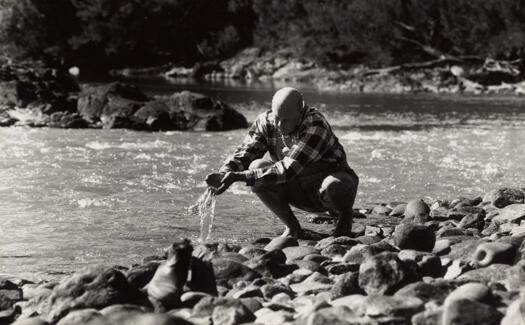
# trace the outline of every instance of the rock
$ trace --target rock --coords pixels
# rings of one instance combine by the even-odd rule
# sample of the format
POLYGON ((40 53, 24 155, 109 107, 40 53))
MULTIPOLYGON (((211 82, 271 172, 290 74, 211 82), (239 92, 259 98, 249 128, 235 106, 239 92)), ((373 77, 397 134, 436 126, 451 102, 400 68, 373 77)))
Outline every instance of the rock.
POLYGON ((368 296, 352 295, 336 299, 330 303, 334 306, 347 306, 355 313, 360 316, 368 316, 376 318, 384 316, 390 316, 401 317, 407 321, 416 313, 424 309, 423 303, 420 299, 413 297, 399 297, 373 294, 368 296))
MULTIPOLYGON (((253 321, 255 318, 252 313, 245 304, 242 303, 242 299, 220 298, 210 297, 203 297, 193 308, 193 314, 196 315, 206 316, 204 315, 212 316, 212 314, 218 306, 221 306, 236 309, 236 313, 246 315, 247 321, 253 321)), ((221 315, 217 315, 218 318, 221 315)))
POLYGON ((405 209, 404 214, 404 220, 408 221, 412 221, 416 223, 421 224, 429 220, 429 216, 430 210, 427 204, 423 200, 419 199, 413 199, 408 202, 405 209))
POLYGON ((486 267, 468 271, 458 277, 458 280, 468 281, 472 281, 484 283, 495 282, 500 282, 504 280, 506 276, 506 272, 511 266, 504 264, 492 264, 486 267))
POLYGON ((435 243, 436 238, 434 232, 428 227, 423 225, 419 225, 410 223, 404 223, 396 226, 394 234, 395 243, 399 248, 404 249, 413 249, 423 251, 432 251, 435 243))
POLYGON ((237 262, 227 259, 219 258, 215 258, 212 262, 216 280, 219 285, 225 285, 231 287, 232 284, 238 281, 243 280, 250 281, 261 276, 260 274, 247 266, 237 262))
POLYGON ((445 304, 443 314, 443 325, 464 324, 486 324, 488 325, 493 324, 495 325, 499 323, 503 315, 498 310, 491 306, 479 302, 466 299, 460 299, 449 305, 445 304))
POLYGON ((134 285, 135 287, 140 288, 144 287, 153 277, 157 269, 161 262, 156 261, 152 261, 145 264, 136 266, 129 269, 125 274, 127 278, 128 282, 134 285))
POLYGON ((393 207, 392 210, 388 215, 398 217, 404 215, 407 205, 406 203, 400 203, 402 204, 398 204, 393 207))
POLYGON ((371 212, 374 214, 387 215, 393 210, 385 205, 377 205, 375 206, 374 206, 371 212))
POLYGON ((18 288, 15 284, 8 280, 2 279, 0 283, 0 310, 5 310, 11 308, 14 304, 22 299, 22 290, 18 288))
POLYGON ((246 257, 246 258, 251 259, 258 256, 264 255, 267 251, 263 249, 251 246, 247 247, 243 247, 239 252, 239 254, 241 254, 246 257))
POLYGON ((331 307, 325 308, 315 311, 308 316, 305 323, 308 325, 322 325, 326 324, 337 325, 348 325, 352 324, 359 323, 357 319, 358 316, 347 307, 345 306, 339 306, 337 307, 331 307))
POLYGON ((204 95, 187 91, 175 93, 168 97, 162 97, 158 96, 158 99, 162 100, 169 106, 171 110, 181 110, 190 115, 189 122, 189 126, 195 130, 218 131, 224 131, 247 127, 248 125, 245 117, 227 104, 215 99, 208 97, 204 95))
POLYGON ((141 313, 138 312, 125 312, 121 313, 109 314, 105 316, 106 324, 121 324, 126 325, 130 324, 151 325, 191 325, 192 323, 176 316, 168 314, 141 313))
MULTIPOLYGON (((469 220, 483 220, 486 214, 482 208, 465 205, 458 205, 448 211, 447 216, 450 219, 457 220, 459 221, 463 219, 467 216, 471 216, 469 220)), ((462 228, 468 228, 467 226, 462 228)))
POLYGON ((365 235, 357 237, 355 239, 357 242, 366 245, 371 245, 380 242, 383 238, 380 236, 376 234, 377 235, 365 235))
POLYGON ((287 247, 299 246, 298 240, 292 237, 287 236, 285 237, 276 237, 269 242, 264 248, 264 250, 268 251, 286 248, 287 247))
POLYGON ((446 239, 436 240, 433 250, 432 248, 432 253, 438 255, 442 255, 446 254, 450 252, 450 248, 451 244, 450 240, 446 239))
POLYGON ((347 251, 350 247, 348 246, 336 244, 332 244, 322 249, 320 253, 324 256, 333 257, 331 258, 338 256, 342 257, 347 251))
POLYGON ((306 256, 312 254, 316 254, 320 252, 316 249, 316 248, 308 246, 299 246, 295 247, 287 247, 282 250, 286 256, 287 262, 295 260, 301 259, 306 256))
POLYGON ((361 264, 359 271, 359 286, 368 294, 390 294, 396 291, 403 286, 411 282, 417 281, 417 276, 414 271, 407 263, 403 262, 393 253, 388 252, 384 252, 370 257, 361 264))
POLYGON ((393 296, 400 297, 415 297, 421 299, 425 303, 433 300, 436 304, 440 305, 444 302, 446 297, 456 288, 455 284, 451 282, 442 280, 439 280, 432 283, 428 283, 420 281, 408 284, 396 292, 393 296))
POLYGON ((289 261, 288 265, 293 265, 297 267, 299 269, 304 269, 308 270, 312 272, 318 272, 324 275, 328 275, 328 273, 326 269, 318 263, 313 261, 301 260, 295 260, 290 262, 289 261))
POLYGON ((460 300, 467 300, 485 303, 489 303, 492 298, 490 290, 487 286, 481 283, 473 282, 471 283, 467 283, 458 287, 451 292, 446 298, 444 302, 445 305, 450 304, 454 304, 460 300))
POLYGON ((211 318, 212 318, 213 324, 224 325, 230 325, 250 322, 256 319, 251 311, 243 305, 239 304, 240 305, 222 306, 220 305, 215 307, 213 310, 211 318))
POLYGON ((399 252, 398 256, 402 261, 410 260, 416 262, 419 268, 421 276, 442 277, 445 271, 442 267, 440 258, 435 255, 431 253, 427 253, 419 251, 411 250, 403 250, 399 252))
MULTIPOLYGON (((39 318, 19 318, 13 323, 11 324, 14 325, 49 325, 49 323, 39 318)), ((99 325, 103 325, 105 324, 101 324, 99 325)))
POLYGON ((337 275, 344 274, 350 272, 354 272, 358 271, 359 267, 359 266, 355 264, 340 263, 337 263, 326 266, 326 270, 329 274, 333 275, 337 275))
POLYGON ((260 324, 272 325, 277 324, 282 324, 293 320, 293 313, 288 311, 282 310, 274 311, 269 309, 263 308, 255 313, 256 317, 255 323, 260 324))
POLYGON ((167 104, 159 100, 154 100, 148 102, 136 111, 133 115, 142 125, 146 125, 149 131, 184 130, 188 128, 188 120, 183 111, 172 110, 167 104))
POLYGON ((58 322, 57 325, 70 325, 85 324, 89 323, 94 324, 92 323, 101 324, 109 324, 105 322, 103 315, 95 309, 91 308, 76 310, 69 313, 58 322))
POLYGON ((305 261, 312 261, 320 264, 320 263, 331 260, 329 257, 320 255, 321 254, 311 254, 306 256, 302 259, 305 261))
POLYGON ((217 286, 213 267, 211 261, 196 257, 192 255, 190 267, 191 274, 191 278, 186 284, 190 290, 197 291, 205 293, 212 295, 217 296, 217 286))
POLYGON ((489 191, 483 198, 483 202, 491 203, 493 205, 499 208, 503 208, 511 204, 520 203, 525 203, 524 198, 525 199, 523 191, 518 189, 512 188, 500 188, 500 189, 489 191))
POLYGON ((290 285, 292 290, 297 293, 316 293, 322 291, 329 291, 332 287, 332 281, 327 277, 317 272, 314 272, 303 281, 299 283, 290 285))
MULTIPOLYGON (((342 246, 346 246, 349 248, 356 245, 358 242, 354 239, 351 238, 347 236, 343 236, 337 237, 330 236, 319 240, 315 246, 315 248, 316 248, 321 250, 333 244, 337 244, 342 246)), ((351 226, 354 228, 355 224, 351 226)))
POLYGON ((54 287, 51 293, 48 297, 42 298, 36 297, 29 302, 24 313, 31 314, 31 310, 41 315, 42 318, 49 322, 54 323, 71 311, 82 308, 92 308, 99 309, 114 304, 130 303, 136 301, 140 301, 144 298, 143 294, 127 281, 126 277, 120 272, 112 268, 94 267, 96 268, 86 268, 62 280, 58 285, 54 287))
POLYGON ((136 87, 116 82, 110 84, 101 86, 83 86, 79 94, 78 103, 78 111, 85 120, 94 123, 101 120, 103 116, 112 116, 131 117, 139 108, 143 106, 148 99, 146 95, 136 87))
POLYGON ((480 210, 484 212, 482 213, 473 213, 465 215, 460 221, 457 227, 461 229, 465 229, 474 228, 478 230, 478 231, 482 231, 484 227, 485 224, 484 219, 485 215, 484 210, 480 210))
POLYGON ((519 224, 522 220, 525 220, 525 204, 510 204, 501 209, 500 214, 494 217, 492 220, 494 223, 501 224, 508 222, 517 223, 519 224))
POLYGON ((516 248, 512 245, 507 243, 499 242, 484 242, 479 244, 474 253, 472 257, 472 262, 475 267, 485 267, 489 265, 494 263, 507 264, 513 264, 516 252, 516 248))
POLYGON ((427 309, 414 315, 411 320, 412 325, 441 325, 442 323, 442 316, 443 312, 442 308, 436 308, 438 309, 433 309, 429 310, 427 309))
POLYGON ((507 311, 504 317, 501 322, 501 325, 525 325, 525 308, 522 309, 523 311, 520 310, 520 299, 517 299, 511 303, 507 309, 507 311))
POLYGON ((442 277, 446 280, 448 280, 455 279, 465 272, 465 271, 469 269, 468 265, 464 262, 460 260, 453 260, 451 264, 447 266, 447 270, 444 276, 442 277))
POLYGON ((273 250, 268 252, 263 255, 255 257, 248 261, 244 263, 247 266, 264 276, 276 278, 280 278, 287 275, 297 269, 297 266, 293 265, 284 265, 285 260, 286 262, 286 257, 282 250, 273 250))
POLYGON ((364 294, 363 290, 359 287, 358 278, 358 272, 351 272, 343 274, 337 279, 330 292, 331 296, 331 299, 336 299, 344 296, 356 294, 364 294))
POLYGON ((454 236, 454 237, 458 236, 462 236, 466 235, 466 231, 462 229, 450 226, 449 226, 441 228, 437 231, 436 236, 439 238, 446 237, 450 237, 454 236))
POLYGON ((285 286, 281 284, 266 284, 261 287, 261 291, 266 299, 271 299, 275 296, 279 294, 284 293, 291 297, 292 295, 293 297, 293 291, 287 286, 285 286))
POLYGON ((172 309, 181 305, 180 298, 182 294, 184 286, 187 280, 193 249, 189 240, 185 240, 172 244, 168 251, 168 259, 159 265, 153 277, 146 287, 147 294, 150 301, 157 311, 163 311, 172 309))

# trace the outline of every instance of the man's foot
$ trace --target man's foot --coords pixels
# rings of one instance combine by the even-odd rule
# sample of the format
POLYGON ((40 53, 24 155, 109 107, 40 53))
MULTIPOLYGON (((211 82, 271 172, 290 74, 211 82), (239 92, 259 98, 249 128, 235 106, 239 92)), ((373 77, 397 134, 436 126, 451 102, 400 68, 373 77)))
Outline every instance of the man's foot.
POLYGON ((344 236, 352 237, 351 236, 352 220, 351 216, 350 216, 346 214, 341 214, 338 220, 334 229, 330 234, 335 237, 344 236))
POLYGON ((293 237, 299 239, 303 234, 303 230, 301 229, 296 230, 292 231, 289 227, 285 227, 285 229, 281 235, 279 236, 282 237, 293 237))
POLYGON ((302 231, 302 235, 297 239, 312 240, 318 241, 320 240, 329 236, 330 235, 321 233, 311 230, 307 229, 303 229, 302 231))

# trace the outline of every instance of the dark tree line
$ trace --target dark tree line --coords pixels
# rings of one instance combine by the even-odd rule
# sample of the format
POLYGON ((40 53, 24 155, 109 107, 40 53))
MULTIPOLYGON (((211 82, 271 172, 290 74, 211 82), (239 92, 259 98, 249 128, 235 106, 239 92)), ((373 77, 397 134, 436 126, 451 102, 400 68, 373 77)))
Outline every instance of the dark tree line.
POLYGON ((25 57, 46 57, 62 63, 86 65, 101 69, 124 66, 149 66, 167 63, 191 64, 200 61, 225 58, 248 46, 258 46, 269 51, 287 47, 295 56, 310 58, 323 65, 342 65, 363 64, 375 67, 447 57, 490 57, 502 60, 525 59, 525 0, 148 0, 0 0, 0 39, 3 49, 14 55, 25 57))

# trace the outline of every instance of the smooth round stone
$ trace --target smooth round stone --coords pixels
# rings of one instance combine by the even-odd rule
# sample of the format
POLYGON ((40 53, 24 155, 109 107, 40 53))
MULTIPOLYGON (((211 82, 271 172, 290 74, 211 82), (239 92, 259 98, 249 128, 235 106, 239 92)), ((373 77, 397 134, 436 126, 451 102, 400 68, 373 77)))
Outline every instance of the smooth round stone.
POLYGON ((303 260, 308 261, 312 261, 320 264, 321 263, 327 260, 331 260, 330 259, 329 257, 318 254, 311 254, 304 257, 303 260))
POLYGON ((301 259, 306 256, 312 254, 316 254, 320 251, 313 247, 309 246, 297 246, 295 247, 287 247, 283 249, 282 250, 286 256, 287 261, 291 261, 299 259, 301 259))
POLYGON ((450 240, 446 239, 436 240, 433 250, 432 248, 432 253, 438 255, 443 255, 449 252, 450 250, 451 243, 450 240))
POLYGON ((472 262, 475 267, 485 267, 491 264, 497 263, 506 264, 512 264, 514 261, 514 257, 516 253, 516 248, 512 245, 508 243, 500 242, 484 242, 479 244, 474 253, 472 257, 472 262))
POLYGON ((480 302, 466 299, 461 299, 449 304, 445 304, 443 314, 442 325, 471 324, 477 324, 498 325, 503 315, 498 310, 491 306, 480 302))
POLYGON ((268 251, 286 248, 287 247, 299 246, 297 239, 292 237, 287 236, 285 237, 277 237, 272 239, 264 248, 264 250, 268 251))
POLYGON ((377 205, 373 207, 372 212, 372 213, 377 214, 384 215, 388 215, 392 210, 392 209, 384 205, 377 205))
POLYGON ((468 300, 480 302, 488 302, 492 297, 490 289, 486 285, 475 282, 467 283, 457 288, 450 293, 445 300, 443 304, 452 304, 459 300, 468 300))
POLYGON ((402 249, 412 249, 422 251, 432 251, 436 240, 436 237, 433 231, 427 226, 409 223, 399 224, 395 229, 394 236, 396 246, 402 249))
POLYGON ((392 210, 389 215, 392 216, 398 217, 403 215, 405 212, 405 211, 407 204, 405 203, 400 203, 402 204, 398 204, 393 207, 392 210))
POLYGON ((419 199, 411 199, 407 204, 404 213, 404 220, 411 220, 416 223, 421 224, 429 220, 429 214, 430 210, 427 204, 423 200, 419 199))

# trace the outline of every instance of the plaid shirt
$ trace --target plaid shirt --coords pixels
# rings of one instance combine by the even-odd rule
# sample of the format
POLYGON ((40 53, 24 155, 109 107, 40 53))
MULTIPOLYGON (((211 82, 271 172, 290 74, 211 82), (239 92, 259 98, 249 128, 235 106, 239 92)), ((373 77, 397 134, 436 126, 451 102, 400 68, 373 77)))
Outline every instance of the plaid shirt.
POLYGON ((289 136, 283 135, 278 129, 272 112, 268 111, 259 115, 249 130, 243 142, 228 159, 220 169, 221 172, 236 171, 244 171, 248 185, 261 185, 285 183, 298 175, 307 166, 318 161, 331 162, 346 162, 346 155, 342 146, 323 115, 315 108, 306 107, 297 129, 289 136), (248 170, 250 163, 255 160, 263 157, 266 152, 268 152, 274 164, 268 167, 248 170))

